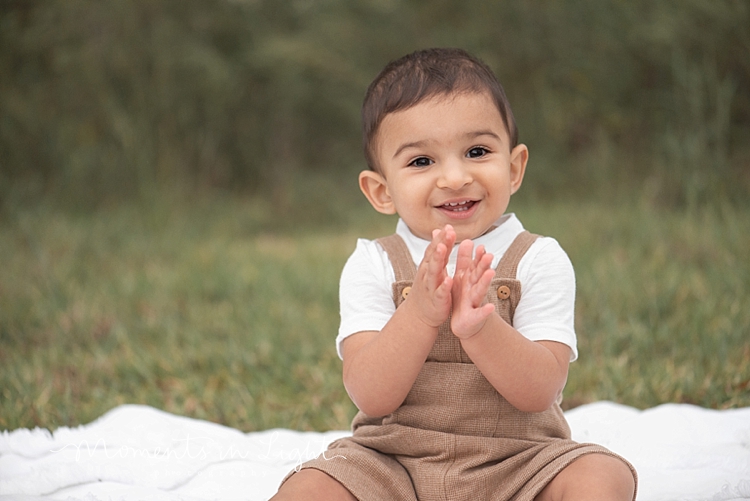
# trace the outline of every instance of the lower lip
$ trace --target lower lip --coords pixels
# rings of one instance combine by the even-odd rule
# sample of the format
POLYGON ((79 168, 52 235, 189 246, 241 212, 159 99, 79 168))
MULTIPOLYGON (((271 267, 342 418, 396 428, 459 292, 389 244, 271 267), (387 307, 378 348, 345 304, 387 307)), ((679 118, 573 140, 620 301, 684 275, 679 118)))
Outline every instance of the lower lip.
POLYGON ((480 202, 473 202, 467 209, 461 210, 455 210, 447 209, 443 207, 438 207, 439 210, 450 219, 459 220, 470 218, 475 213, 478 206, 480 202))

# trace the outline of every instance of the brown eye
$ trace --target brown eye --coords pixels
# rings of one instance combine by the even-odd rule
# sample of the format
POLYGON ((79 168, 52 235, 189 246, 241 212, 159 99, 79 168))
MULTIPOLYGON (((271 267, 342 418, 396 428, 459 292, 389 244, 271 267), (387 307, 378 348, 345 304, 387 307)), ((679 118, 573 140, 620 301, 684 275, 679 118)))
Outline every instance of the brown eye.
POLYGON ((426 157, 420 157, 413 160, 410 164, 409 162, 409 166, 418 167, 426 167, 430 165, 434 162, 430 159, 426 157))
POLYGON ((467 153, 467 157, 472 158, 480 158, 484 156, 490 151, 483 147, 475 147, 470 149, 467 153))

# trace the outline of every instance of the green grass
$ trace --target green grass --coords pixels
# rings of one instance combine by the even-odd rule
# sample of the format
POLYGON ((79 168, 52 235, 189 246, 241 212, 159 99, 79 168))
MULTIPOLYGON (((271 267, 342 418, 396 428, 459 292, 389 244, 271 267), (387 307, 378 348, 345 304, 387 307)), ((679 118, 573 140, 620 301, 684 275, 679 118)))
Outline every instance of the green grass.
POLYGON ((688 212, 663 211, 639 204, 616 206, 590 204, 577 207, 571 204, 541 212, 532 210, 526 224, 537 231, 556 236, 571 257, 577 273, 577 330, 581 358, 572 367, 566 393, 568 406, 603 399, 613 400, 643 408, 666 402, 681 402, 716 408, 750 405, 750 264, 746 256, 750 245, 750 210, 725 207, 710 207, 688 212))
MULTIPOLYGON (((355 410, 343 387, 334 342, 338 324, 337 277, 358 236, 372 237, 392 231, 394 223, 357 203, 336 224, 288 223, 280 230, 273 229, 279 216, 258 200, 211 197, 150 207, 124 205, 88 214, 61 213, 45 208, 7 210, 0 223, 0 429, 40 426, 52 428, 89 422, 120 403, 143 403, 175 413, 219 422, 247 431, 279 427, 320 430, 347 428, 355 410)), ((527 202, 514 207, 530 230, 557 237, 572 258, 578 277, 577 326, 581 358, 572 366, 566 393, 567 407, 605 398, 643 408, 666 402, 686 402, 717 408, 750 405, 750 261, 750 209, 716 207, 684 213, 656 209, 646 204, 560 203, 536 205, 527 202)))

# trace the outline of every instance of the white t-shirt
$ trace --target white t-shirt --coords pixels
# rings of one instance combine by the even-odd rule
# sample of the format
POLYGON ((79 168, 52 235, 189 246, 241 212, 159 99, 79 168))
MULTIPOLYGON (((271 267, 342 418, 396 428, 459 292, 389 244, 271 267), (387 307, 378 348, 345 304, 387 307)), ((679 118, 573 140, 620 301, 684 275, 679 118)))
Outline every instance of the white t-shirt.
MULTIPOLYGON (((516 278, 521 282, 522 295, 514 314, 513 325, 522 335, 533 341, 555 341, 568 345, 571 349, 571 362, 578 357, 574 324, 575 278, 573 267, 567 255, 554 238, 543 237, 536 240, 519 262, 516 278)), ((395 312, 392 290, 395 275, 387 254, 381 246, 372 240, 359 239, 356 248, 343 269, 340 284, 340 305, 341 323, 336 341, 338 353, 341 358, 341 341, 353 334, 365 331, 380 331, 395 312)), ((475 247, 482 244, 493 257, 492 268, 496 266, 517 235, 525 229, 514 214, 506 214, 495 223, 497 228, 474 240, 475 247)), ((416 266, 420 263, 429 242, 414 235, 403 221, 399 220, 396 231, 404 240, 416 266)), ((452 276, 455 270, 458 245, 455 245, 450 256, 447 271, 452 276)))

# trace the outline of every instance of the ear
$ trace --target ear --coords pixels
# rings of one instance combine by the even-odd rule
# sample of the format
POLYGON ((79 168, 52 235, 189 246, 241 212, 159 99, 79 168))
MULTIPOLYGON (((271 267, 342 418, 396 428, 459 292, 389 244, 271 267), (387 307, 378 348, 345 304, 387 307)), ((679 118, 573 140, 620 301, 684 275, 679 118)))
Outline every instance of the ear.
POLYGON ((379 212, 385 214, 395 214, 396 210, 389 192, 385 178, 380 174, 373 171, 367 170, 361 172, 359 176, 359 185, 362 192, 374 208, 379 212))
POLYGON ((521 186, 525 172, 529 154, 527 146, 523 144, 519 144, 511 150, 510 161, 510 181, 511 193, 514 194, 521 186))

